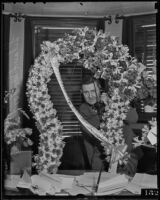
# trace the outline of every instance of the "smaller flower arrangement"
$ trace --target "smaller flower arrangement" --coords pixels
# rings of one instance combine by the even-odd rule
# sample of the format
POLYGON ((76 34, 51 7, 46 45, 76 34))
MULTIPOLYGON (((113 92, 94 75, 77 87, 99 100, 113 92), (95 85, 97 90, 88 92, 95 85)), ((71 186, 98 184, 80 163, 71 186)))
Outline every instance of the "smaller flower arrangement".
POLYGON ((152 118, 151 122, 150 120, 149 122, 146 126, 145 124, 144 127, 142 129, 142 136, 140 140, 138 137, 135 137, 134 140, 136 142, 132 143, 136 146, 140 146, 142 145, 147 146, 153 148, 157 148, 157 122, 156 118, 152 118))
POLYGON ((20 109, 17 110, 13 112, 8 114, 7 118, 5 119, 4 126, 5 140, 7 144, 11 144, 17 141, 20 141, 21 139, 22 144, 26 147, 31 145, 33 144, 31 140, 26 136, 32 134, 32 129, 28 128, 20 128, 20 124, 21 124, 19 115, 17 114, 19 111, 24 113, 25 112, 20 109))
MULTIPOLYGON (((5 120, 4 121, 4 139, 7 145, 9 145, 14 148, 11 148, 11 154, 16 153, 16 152, 21 150, 21 147, 27 147, 32 145, 33 143, 28 136, 30 136, 32 133, 32 129, 28 128, 21 128, 21 121, 19 113, 21 113, 27 117, 29 119, 28 115, 20 108, 18 108, 18 109, 8 114, 5 120)), ((10 94, 11 96, 14 92, 13 93, 9 92, 10 93, 7 93, 4 100, 5 100, 5 103, 8 103, 6 96, 9 97, 10 94)))
POLYGON ((137 93, 137 99, 142 100, 143 100, 144 104, 144 106, 148 106, 146 108, 148 111, 149 107, 153 107, 153 109, 156 105, 157 93, 157 87, 156 80, 157 82, 156 71, 156 62, 155 62, 153 67, 152 70, 152 74, 146 70, 145 68, 141 74, 141 78, 139 90, 138 88, 137 93))

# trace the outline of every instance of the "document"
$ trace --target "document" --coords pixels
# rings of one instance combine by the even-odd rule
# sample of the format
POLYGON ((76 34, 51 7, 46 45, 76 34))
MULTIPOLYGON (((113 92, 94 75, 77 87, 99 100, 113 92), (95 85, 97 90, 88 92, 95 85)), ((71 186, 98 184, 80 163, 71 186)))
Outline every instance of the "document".
POLYGON ((75 177, 76 176, 69 175, 57 174, 53 174, 41 173, 41 174, 40 176, 45 178, 50 181, 53 182, 59 183, 61 188, 64 189, 72 188, 75 177))
POLYGON ((127 190, 135 194, 141 194, 141 189, 144 188, 155 188, 155 190, 158 186, 157 185, 157 175, 151 175, 143 173, 136 173, 136 174, 132 180, 131 183, 130 181, 126 187, 126 191, 127 190))
POLYGON ((27 171, 25 169, 22 177, 19 181, 17 185, 17 187, 21 188, 25 188, 30 189, 32 183, 31 178, 27 171))
POLYGON ((17 186, 17 185, 20 180, 20 175, 7 175, 6 180, 4 182, 5 189, 9 190, 18 191, 17 186))
MULTIPOLYGON (((77 177, 76 176, 76 181, 77 181, 79 185, 84 186, 92 187, 93 185, 94 184, 95 184, 98 178, 99 172, 88 172, 84 173, 84 174, 77 177)), ((102 172, 100 182, 102 182, 106 180, 114 177, 118 175, 116 174, 109 173, 105 172, 102 172)))
POLYGON ((61 184, 57 182, 49 180, 41 176, 37 175, 34 175, 30 178, 32 179, 32 183, 31 186, 33 190, 35 188, 36 193, 38 189, 39 190, 42 192, 44 192, 44 194, 48 194, 46 193, 53 195, 56 193, 54 192, 60 192, 61 188, 61 186, 60 188, 61 184))
MULTIPOLYGON (((128 183, 128 177, 127 179, 125 175, 116 174, 114 173, 110 173, 102 172, 101 177, 98 188, 97 194, 103 193, 109 191, 111 192, 109 193, 113 193, 115 192, 114 190, 118 191, 123 190, 128 183)), ((79 186, 84 187, 89 189, 89 187, 91 192, 91 188, 95 186, 93 185, 96 183, 98 176, 98 172, 94 173, 84 173, 84 175, 82 175, 76 178, 76 180, 79 186)))
POLYGON ((29 173, 28 175, 25 171, 22 177, 16 185, 17 187, 22 188, 26 188, 30 189, 33 193, 40 195, 44 195, 48 194, 53 195, 56 193, 60 193, 63 190, 70 189, 73 187, 74 177, 75 176, 70 176, 58 174, 52 174, 42 173, 38 175, 32 175, 30 178, 29 173))
POLYGON ((122 174, 124 175, 118 175, 114 177, 108 179, 104 181, 101 181, 98 188, 98 193, 109 191, 122 188, 122 189, 125 188, 125 187, 128 183, 128 178, 127 180, 126 175, 122 174))
POLYGON ((125 175, 115 174, 104 172, 102 172, 100 181, 99 183, 97 192, 95 194, 94 188, 97 182, 99 172, 95 172, 85 173, 79 176, 75 176, 59 174, 52 174, 42 173, 38 175, 34 175, 30 176, 25 170, 22 178, 16 175, 12 175, 8 176, 5 182, 5 188, 11 188, 16 191, 16 187, 24 188, 28 188, 30 190, 35 194, 42 195, 60 195, 64 193, 68 195, 74 196, 80 194, 86 195, 90 195, 94 194, 98 196, 114 194, 121 192, 123 190, 127 190, 135 194, 141 194, 141 188, 157 188, 157 175, 153 175, 143 174, 137 173, 129 183, 127 176, 125 175))
POLYGON ((157 175, 151 175, 143 173, 136 173, 136 174, 132 180, 132 183, 134 183, 141 186, 143 188, 157 188, 157 175))
POLYGON ((91 187, 80 186, 75 184, 74 184, 72 188, 70 189, 65 190, 70 194, 68 195, 75 196, 79 194, 88 195, 90 195, 92 191, 91 187))
POLYGON ((98 192, 94 195, 98 196, 111 195, 117 195, 125 188, 119 187, 121 188, 112 189, 114 190, 109 190, 102 192, 98 192))
POLYGON ((147 137, 152 145, 158 144, 157 143, 157 127, 153 127, 153 129, 152 127, 147 136, 147 137))

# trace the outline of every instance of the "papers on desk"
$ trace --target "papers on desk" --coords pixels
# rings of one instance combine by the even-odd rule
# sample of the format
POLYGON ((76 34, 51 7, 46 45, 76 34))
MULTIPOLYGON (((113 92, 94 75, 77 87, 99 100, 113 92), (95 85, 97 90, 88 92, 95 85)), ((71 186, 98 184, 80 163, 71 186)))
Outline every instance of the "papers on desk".
MULTIPOLYGON (((99 172, 88 172, 84 173, 84 174, 77 177, 76 176, 76 180, 80 186, 85 186, 92 187, 93 185, 94 184, 95 184, 98 178, 99 172)), ((109 179, 117 176, 117 174, 108 173, 104 172, 102 172, 100 182, 102 182, 106 180, 107 179, 109 179)))
POLYGON ((17 187, 22 188, 26 188, 30 189, 33 193, 40 195, 47 195, 45 194, 53 195, 60 192, 63 190, 72 188, 74 179, 74 177, 69 175, 68 177, 67 175, 53 174, 53 175, 45 173, 41 173, 40 175, 32 175, 29 182, 29 177, 26 176, 28 175, 24 173, 24 174, 17 184, 17 187))
POLYGON ((4 182, 4 186, 6 190, 18 191, 17 187, 16 187, 18 183, 20 180, 20 175, 7 175, 6 180, 4 182))
MULTIPOLYGON (((85 173, 79 176, 75 176, 59 174, 45 174, 45 173, 37 175, 30 176, 25 172, 22 177, 13 175, 8 176, 5 182, 5 188, 7 189, 16 190, 16 187, 23 188, 27 188, 35 194, 42 195, 61 195, 62 190, 66 193, 62 195, 69 195, 74 196, 79 194, 88 195, 93 194, 93 188, 97 182, 99 172, 95 172, 85 173)), ((127 190, 135 194, 141 194, 141 188, 157 188, 157 175, 153 175, 143 174, 137 173, 134 177, 131 182, 128 182, 128 178, 124 175, 115 174, 104 172, 102 172, 97 193, 95 195, 99 196, 104 195, 110 195, 119 193, 123 190, 127 190)))
MULTIPOLYGON (((123 190, 127 190, 132 193, 135 194, 141 194, 141 189, 144 188, 157 188, 157 175, 153 175, 143 174, 137 173, 132 180, 133 181, 128 181, 128 178, 124 175, 114 174, 110 173, 102 172, 97 194, 96 193, 97 196, 106 195, 116 194, 122 191, 123 190)), ((98 173, 86 173, 76 178, 77 182, 78 180, 78 185, 82 187, 83 186, 86 190, 83 194, 86 192, 87 194, 87 190, 91 192, 93 187, 94 179, 97 180, 98 176, 98 173)))
POLYGON ((28 174, 26 170, 25 169, 22 177, 17 184, 16 187, 29 189, 31 185, 31 178, 29 174, 28 174))
POLYGON ((136 174, 133 179, 132 182, 133 183, 138 184, 142 187, 149 188, 157 188, 157 175, 152 175, 141 173, 136 173, 136 174))
POLYGON ((119 189, 124 189, 127 184, 128 184, 128 180, 124 174, 122 175, 118 175, 109 179, 105 180, 106 181, 101 181, 98 188, 98 193, 103 193, 109 191, 109 192, 112 191, 119 189))
MULTIPOLYGON (((110 173, 102 172, 101 177, 99 184, 98 190, 96 194, 97 195, 107 195, 122 191, 126 186, 128 184, 128 180, 125 175, 115 174, 110 173)), ((78 183, 79 186, 84 187, 92 192, 93 185, 95 184, 95 181, 97 181, 98 175, 98 173, 85 173, 85 174, 80 176, 77 178, 76 179, 78 183)))
POLYGON ((152 127, 147 136, 147 137, 151 143, 153 145, 157 144, 157 127, 153 127, 153 129, 152 127))
POLYGON ((144 188, 157 188, 157 175, 152 175, 146 174, 136 173, 136 174, 132 180, 126 187, 127 190, 135 194, 141 194, 141 189, 144 188))
POLYGON ((38 175, 35 175, 31 177, 32 181, 32 185, 31 186, 32 192, 36 192, 37 193, 38 191, 41 192, 42 196, 43 194, 45 195, 46 193, 54 195, 56 191, 58 192, 60 188, 57 187, 61 185, 60 184, 58 181, 58 183, 54 181, 48 180, 45 178, 38 175))

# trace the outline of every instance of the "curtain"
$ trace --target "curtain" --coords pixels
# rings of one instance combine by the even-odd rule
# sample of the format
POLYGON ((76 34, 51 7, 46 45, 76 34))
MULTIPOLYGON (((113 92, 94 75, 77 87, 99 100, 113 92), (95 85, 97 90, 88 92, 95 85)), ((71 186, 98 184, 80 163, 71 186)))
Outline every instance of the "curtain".
MULTIPOLYGON (((31 44, 33 44, 32 40, 33 42, 32 35, 32 28, 31 21, 32 21, 30 17, 27 17, 25 20, 24 33, 25 31, 24 36, 24 63, 23 78, 24 76, 23 80, 23 84, 24 88, 23 93, 23 108, 27 111, 29 111, 27 98, 26 95, 26 84, 28 77, 29 74, 29 70, 34 61, 33 54, 33 45, 31 44)), ((24 122, 26 122, 25 120, 24 122)))
MULTIPOLYGON (((9 90, 8 79, 9 63, 9 40, 10 24, 10 19, 8 15, 3 15, 2 17, 2 21, 3 25, 2 23, 3 28, 2 35, 2 42, 3 40, 2 46, 3 44, 2 49, 3 49, 2 66, 2 75, 3 73, 2 79, 3 87, 2 96, 4 99, 5 94, 6 93, 4 92, 9 90)), ((3 106, 3 118, 7 118, 6 117, 8 113, 8 109, 9 111, 7 104, 3 106)))
POLYGON ((133 22, 133 18, 131 17, 127 17, 123 19, 123 23, 122 34, 122 43, 123 45, 127 45, 129 48, 129 52, 131 56, 134 56, 134 37, 133 39, 134 34, 133 29, 134 31, 133 22))
MULTIPOLYGON (((30 67, 32 66, 34 61, 33 52, 33 46, 32 27, 32 23, 33 17, 26 17, 24 27, 24 59, 23 80, 23 110, 26 112, 29 117, 29 119, 27 119, 24 115, 23 118, 23 127, 27 127, 32 129, 32 134, 30 137, 30 138, 33 142, 32 148, 33 154, 34 154, 38 153, 39 137, 39 132, 36 127, 35 122, 35 121, 28 105, 28 102, 26 94, 26 83, 28 78, 29 72, 30 67)), ((32 170, 34 170, 33 168, 32 170)))
MULTIPOLYGON (((9 63, 9 42, 10 24, 10 17, 7 15, 2 15, 2 32, 1 30, 2 36, 2 67, 1 65, 2 74, 1 79, 2 77, 2 83, 1 87, 2 91, 1 90, 2 100, 2 116, 4 120, 6 118, 9 111, 9 109, 7 103, 3 105, 4 101, 3 102, 5 95, 5 91, 8 91, 9 89, 8 81, 9 63)), ((2 151, 3 158, 7 165, 7 169, 9 169, 10 158, 9 149, 8 151, 8 146, 4 141, 4 137, 1 138, 3 142, 4 143, 0 143, 3 144, 2 151)), ((4 123, 2 123, 1 126, 2 130, 4 130, 4 123)), ((5 171, 5 165, 3 165, 2 168, 3 171, 5 171)), ((6 100, 8 100, 7 98, 6 100)))
POLYGON ((15 23, 14 18, 10 18, 10 29, 9 48, 9 90, 13 89, 14 88, 16 89, 14 95, 10 96, 9 99, 9 112, 13 112, 15 110, 20 107, 22 107, 22 101, 21 97, 23 85, 23 66, 24 46, 24 18, 23 20, 22 18, 20 22, 16 22, 15 23))

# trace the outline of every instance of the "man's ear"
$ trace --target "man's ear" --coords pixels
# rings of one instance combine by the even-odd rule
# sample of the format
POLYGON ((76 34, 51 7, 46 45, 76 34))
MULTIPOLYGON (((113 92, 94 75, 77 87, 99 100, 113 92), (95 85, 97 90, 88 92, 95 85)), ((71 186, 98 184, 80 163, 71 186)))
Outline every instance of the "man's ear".
POLYGON ((82 102, 86 102, 85 101, 82 88, 81 87, 80 92, 82 102))

